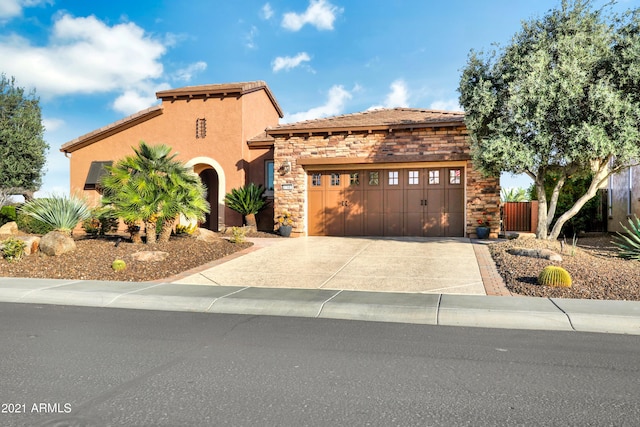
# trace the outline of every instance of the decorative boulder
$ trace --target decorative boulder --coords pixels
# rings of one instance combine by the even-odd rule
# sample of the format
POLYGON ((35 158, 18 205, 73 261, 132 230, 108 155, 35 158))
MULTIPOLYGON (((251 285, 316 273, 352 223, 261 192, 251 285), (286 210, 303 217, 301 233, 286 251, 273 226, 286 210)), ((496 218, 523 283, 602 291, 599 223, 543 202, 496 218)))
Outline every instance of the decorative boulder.
POLYGON ((76 244, 72 237, 62 232, 53 231, 44 235, 40 240, 40 251, 46 255, 51 256, 58 256, 76 249, 76 244))
POLYGON ((25 250, 24 255, 30 255, 37 252, 39 250, 40 242, 41 238, 39 236, 27 235, 25 236, 16 236, 15 239, 25 242, 25 250))
POLYGON ((562 262, 562 256, 548 249, 540 249, 518 248, 508 249, 508 253, 515 255, 537 258, 546 259, 554 261, 562 262))
POLYGON ((139 251, 131 255, 132 259, 136 261, 147 262, 157 262, 165 260, 169 254, 169 253, 161 251, 139 251))
POLYGON ((210 230, 202 228, 198 228, 196 240, 201 240, 207 242, 215 242, 219 240, 219 239, 218 235, 214 232, 210 230))
POLYGON ((18 233, 18 227, 16 221, 12 221, 0 226, 0 234, 4 234, 13 235, 18 233))

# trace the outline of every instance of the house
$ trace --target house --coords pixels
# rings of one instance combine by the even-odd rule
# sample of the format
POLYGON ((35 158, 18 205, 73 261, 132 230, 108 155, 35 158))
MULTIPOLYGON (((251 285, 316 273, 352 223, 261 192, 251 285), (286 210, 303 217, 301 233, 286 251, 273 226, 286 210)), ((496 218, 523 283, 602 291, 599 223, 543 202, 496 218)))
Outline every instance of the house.
POLYGON ((623 225, 629 229, 628 219, 636 216, 640 216, 640 166, 632 166, 632 167, 610 176, 607 185, 607 211, 608 209, 607 230, 610 232, 624 232, 623 225))
POLYGON ((60 150, 71 156, 71 191, 83 191, 96 202, 100 197, 96 187, 101 166, 130 153, 139 140, 152 144, 165 143, 180 153, 179 157, 199 175, 210 190, 211 216, 202 226, 214 230, 241 223, 242 218, 224 206, 224 194, 234 188, 253 182, 267 186, 272 208, 257 219, 259 228, 272 230, 274 222, 285 210, 294 218, 294 235, 446 236, 475 237, 477 223, 489 219, 493 238, 498 234, 500 193, 499 178, 486 178, 473 168, 463 113, 405 108, 375 110, 290 124, 277 124, 282 112, 266 84, 258 82, 189 87, 158 92, 161 104, 78 138, 63 145, 60 150))
MULTIPOLYGON (((264 81, 196 86, 161 91, 156 94, 162 103, 65 143, 60 149, 70 160, 70 185, 72 194, 79 193, 96 205, 101 195, 97 186, 103 166, 133 153, 132 147, 137 147, 140 141, 144 141, 150 145, 163 144, 170 146, 177 157, 198 174, 208 189, 208 200, 211 206, 211 212, 201 226, 216 231, 227 225, 242 225, 242 216, 224 206, 224 195, 233 188, 239 188, 249 181, 265 185, 273 169, 273 149, 267 146, 248 146, 247 140, 264 131, 265 127, 276 126, 283 114, 281 108, 264 81)), ((273 206, 258 215, 258 226, 264 229, 273 229, 273 206)))

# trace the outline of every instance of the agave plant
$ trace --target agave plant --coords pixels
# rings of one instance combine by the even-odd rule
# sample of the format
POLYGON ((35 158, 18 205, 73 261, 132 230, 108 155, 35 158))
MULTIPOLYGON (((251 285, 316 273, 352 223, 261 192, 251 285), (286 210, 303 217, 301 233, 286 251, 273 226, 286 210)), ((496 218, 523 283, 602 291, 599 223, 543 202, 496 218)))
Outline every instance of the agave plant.
POLYGON ((628 218, 629 228, 620 223, 621 227, 625 230, 626 234, 624 234, 617 232, 614 238, 613 243, 618 247, 619 253, 618 255, 623 258, 640 260, 640 219, 634 215, 634 219, 628 218))
POLYGON ((20 208, 21 212, 49 225, 52 227, 54 231, 58 231, 70 234, 77 224, 90 217, 90 210, 85 202, 80 198, 73 196, 53 196, 46 198, 39 198, 33 199, 26 203, 20 208))
POLYGON ((227 207, 243 215, 247 226, 255 228, 256 224, 255 215, 267 206, 267 202, 264 196, 265 188, 260 185, 256 187, 255 183, 251 183, 244 187, 233 189, 225 195, 225 202, 227 207))

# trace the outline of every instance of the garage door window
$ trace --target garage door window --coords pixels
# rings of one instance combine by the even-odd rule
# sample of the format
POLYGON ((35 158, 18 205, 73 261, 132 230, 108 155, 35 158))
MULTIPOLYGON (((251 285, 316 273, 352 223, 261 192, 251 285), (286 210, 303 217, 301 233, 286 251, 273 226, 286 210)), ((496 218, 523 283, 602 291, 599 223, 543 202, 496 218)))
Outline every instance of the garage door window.
POLYGON ((399 184, 398 179, 398 171, 389 171, 388 174, 388 181, 389 185, 397 185, 399 184))
POLYGON ((312 176, 312 186, 317 187, 321 186, 321 181, 322 175, 319 173, 314 173, 312 176))
POLYGON ((431 185, 435 185, 439 184, 439 171, 437 170, 430 170, 429 173, 429 184, 431 185))
POLYGON ((378 186, 379 184, 379 172, 375 171, 377 172, 369 172, 369 185, 372 186, 378 186))
POLYGON ((450 175, 450 184, 460 184, 461 182, 461 170, 459 169, 452 169, 449 171, 450 175))
POLYGON ((332 173, 331 176, 330 185, 333 186, 340 186, 340 174, 336 173, 332 173))
POLYGON ((411 185, 418 185, 419 183, 419 171, 409 171, 408 180, 408 184, 411 185))
POLYGON ((357 172, 352 172, 350 175, 350 185, 353 186, 357 186, 360 184, 359 179, 359 173, 357 172))

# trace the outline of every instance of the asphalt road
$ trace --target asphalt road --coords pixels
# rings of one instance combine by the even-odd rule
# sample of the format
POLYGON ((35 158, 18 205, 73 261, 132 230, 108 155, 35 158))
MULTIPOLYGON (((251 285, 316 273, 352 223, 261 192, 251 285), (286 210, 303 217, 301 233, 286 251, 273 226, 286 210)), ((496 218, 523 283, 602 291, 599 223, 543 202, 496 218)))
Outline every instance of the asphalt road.
POLYGON ((523 331, 296 318, 90 308, 0 303, 0 425, 96 426, 115 425, 161 426, 242 425, 249 426, 422 425, 640 425, 640 337, 569 332, 523 331))

